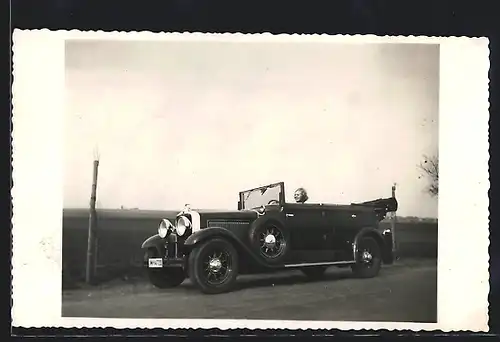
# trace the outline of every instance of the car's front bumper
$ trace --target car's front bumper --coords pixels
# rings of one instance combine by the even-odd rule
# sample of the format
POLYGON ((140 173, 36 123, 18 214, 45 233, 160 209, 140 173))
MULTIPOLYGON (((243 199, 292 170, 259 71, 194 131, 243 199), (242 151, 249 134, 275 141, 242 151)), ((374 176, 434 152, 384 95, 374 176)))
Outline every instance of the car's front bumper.
POLYGON ((149 269, 154 269, 172 267, 185 267, 186 261, 186 257, 180 257, 172 258, 168 257, 170 258, 148 258, 148 259, 144 261, 144 266, 149 269))

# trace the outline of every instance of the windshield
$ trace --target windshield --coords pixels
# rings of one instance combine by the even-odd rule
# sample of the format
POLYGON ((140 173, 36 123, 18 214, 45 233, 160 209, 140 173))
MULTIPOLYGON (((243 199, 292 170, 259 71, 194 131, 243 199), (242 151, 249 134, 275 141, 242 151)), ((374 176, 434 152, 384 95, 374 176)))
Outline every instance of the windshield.
POLYGON ((270 204, 269 202, 273 200, 277 202, 270 202, 276 204, 280 203, 280 198, 281 188, 280 184, 276 184, 270 186, 242 192, 241 200, 242 200, 243 209, 251 209, 263 206, 264 205, 270 204))

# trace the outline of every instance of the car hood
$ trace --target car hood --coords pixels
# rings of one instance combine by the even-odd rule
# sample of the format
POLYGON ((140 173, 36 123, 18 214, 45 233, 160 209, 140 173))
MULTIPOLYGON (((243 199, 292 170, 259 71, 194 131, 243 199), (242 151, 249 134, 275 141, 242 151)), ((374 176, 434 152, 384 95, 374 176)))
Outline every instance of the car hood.
POLYGON ((199 209, 201 210, 193 209, 200 214, 200 219, 203 221, 210 219, 246 219, 251 220, 256 219, 258 215, 256 211, 250 210, 207 210, 199 209))

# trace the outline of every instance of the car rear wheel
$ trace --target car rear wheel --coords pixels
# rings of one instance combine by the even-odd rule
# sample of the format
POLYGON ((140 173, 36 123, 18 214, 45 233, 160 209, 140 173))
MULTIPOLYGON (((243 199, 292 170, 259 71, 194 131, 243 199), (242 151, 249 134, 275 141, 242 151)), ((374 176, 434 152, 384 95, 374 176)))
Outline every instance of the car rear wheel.
MULTIPOLYGON (((185 280, 186 276, 184 269, 180 267, 172 267, 170 268, 161 268, 157 269, 153 268, 148 268, 147 271, 149 280, 153 286, 162 289, 175 287, 181 284, 185 280)), ((151 249, 146 252, 145 259, 159 257, 158 251, 151 249)))
POLYGON ((358 248, 356 264, 352 265, 352 269, 355 276, 361 278, 371 278, 376 276, 379 272, 381 265, 381 250, 379 245, 376 240, 370 237, 364 237, 360 239, 358 244, 358 248))
POLYGON ((324 274, 327 268, 326 266, 317 266, 313 267, 306 267, 301 269, 301 270, 308 278, 315 279, 320 279, 324 274))
POLYGON ((233 287, 238 274, 238 257, 237 252, 230 242, 224 239, 211 239, 194 248, 189 255, 189 276, 194 285, 198 287, 203 293, 210 294, 216 294, 230 291, 233 287))

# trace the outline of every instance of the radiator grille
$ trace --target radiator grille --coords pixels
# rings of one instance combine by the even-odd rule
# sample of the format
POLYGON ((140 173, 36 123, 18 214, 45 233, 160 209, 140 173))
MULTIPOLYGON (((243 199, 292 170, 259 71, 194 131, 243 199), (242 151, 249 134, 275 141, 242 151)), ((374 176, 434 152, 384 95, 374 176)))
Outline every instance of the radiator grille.
POLYGON ((171 258, 178 258, 183 256, 185 251, 184 243, 187 237, 184 236, 182 237, 175 236, 175 238, 165 243, 166 253, 166 257, 171 258))

